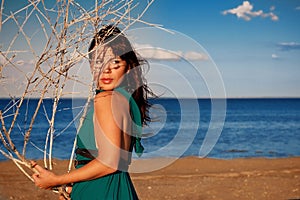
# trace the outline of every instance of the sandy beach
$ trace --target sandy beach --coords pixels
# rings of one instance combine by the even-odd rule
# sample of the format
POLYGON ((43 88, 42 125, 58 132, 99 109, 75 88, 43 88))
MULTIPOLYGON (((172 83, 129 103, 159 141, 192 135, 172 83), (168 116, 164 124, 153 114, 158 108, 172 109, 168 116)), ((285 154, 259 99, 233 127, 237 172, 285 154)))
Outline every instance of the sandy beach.
MULTIPOLYGON (((239 199, 287 199, 300 199, 300 157, 274 159, 258 158, 224 160, 205 158, 188 157, 179 159, 169 166, 153 172, 145 173, 132 173, 131 176, 137 191, 141 200, 170 199, 187 199, 191 200, 206 199, 222 199, 226 200, 239 199)), ((0 162, 0 200, 12 199, 19 200, 23 199, 34 200, 44 200, 57 199, 57 195, 49 191, 45 191, 35 187, 33 183, 21 173, 17 167, 10 161, 0 162)), ((67 161, 55 161, 55 171, 62 174, 67 168, 67 161)), ((162 160, 156 159, 137 161, 141 167, 149 165, 155 162, 159 162, 162 160)))

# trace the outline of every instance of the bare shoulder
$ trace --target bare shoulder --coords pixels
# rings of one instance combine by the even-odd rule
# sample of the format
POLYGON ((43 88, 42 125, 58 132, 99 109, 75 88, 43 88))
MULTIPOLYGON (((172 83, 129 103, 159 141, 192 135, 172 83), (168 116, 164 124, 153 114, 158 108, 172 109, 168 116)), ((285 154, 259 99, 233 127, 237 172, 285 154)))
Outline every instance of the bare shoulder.
POLYGON ((121 94, 117 92, 113 91, 103 91, 95 96, 94 102, 95 110, 101 111, 102 112, 106 111, 107 112, 114 110, 122 111, 128 111, 129 105, 127 99, 121 94))
POLYGON ((111 101, 113 93, 113 91, 104 91, 99 93, 95 96, 94 101, 94 103, 105 103, 111 101))

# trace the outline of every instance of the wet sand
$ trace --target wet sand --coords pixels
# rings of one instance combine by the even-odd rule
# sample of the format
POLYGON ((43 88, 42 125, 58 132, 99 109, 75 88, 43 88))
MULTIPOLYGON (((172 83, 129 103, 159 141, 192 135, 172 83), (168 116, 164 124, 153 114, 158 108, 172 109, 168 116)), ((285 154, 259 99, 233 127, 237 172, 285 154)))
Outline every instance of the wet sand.
MULTIPOLYGON (((205 158, 187 157, 179 159, 169 166, 153 172, 143 173, 131 173, 132 179, 138 194, 141 200, 170 199, 187 199, 191 200, 206 199, 230 200, 235 199, 246 199, 300 199, 300 157, 274 159, 258 158, 224 160, 205 158)), ((23 199, 34 200, 43 200, 58 199, 57 195, 50 191, 42 190, 34 186, 34 184, 20 172, 18 168, 10 161, 0 162, 0 200, 12 199, 19 200, 23 199)), ((140 168, 162 162, 164 159, 151 159, 135 161, 140 168)), ((67 161, 63 161, 55 160, 55 172, 60 173, 66 172, 67 167, 67 161)))

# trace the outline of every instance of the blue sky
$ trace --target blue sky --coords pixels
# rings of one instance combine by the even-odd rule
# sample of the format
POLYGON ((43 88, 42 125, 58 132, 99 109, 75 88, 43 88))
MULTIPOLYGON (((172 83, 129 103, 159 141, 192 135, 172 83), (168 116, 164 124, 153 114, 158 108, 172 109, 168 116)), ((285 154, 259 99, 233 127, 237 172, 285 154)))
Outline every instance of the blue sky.
POLYGON ((144 20, 156 23, 161 24, 166 28, 178 31, 192 38, 202 45, 212 58, 220 71, 225 85, 226 92, 228 97, 300 97, 300 0, 272 0, 264 1, 260 0, 246 1, 240 1, 234 0, 226 1, 222 0, 200 1, 185 1, 161 0, 155 2, 150 8, 143 18, 144 20))
MULTIPOLYGON (((159 37, 154 31, 128 31, 135 38, 143 38, 137 42, 139 46, 161 47, 172 50, 182 57, 188 55, 199 58, 190 61, 203 71, 202 81, 192 82, 200 77, 193 76, 193 71, 186 68, 191 66, 181 60, 168 58, 163 61, 154 61, 153 69, 164 67, 169 70, 160 74, 159 70, 153 72, 150 76, 150 82, 165 80, 160 84, 166 87, 175 88, 175 93, 183 92, 182 96, 189 97, 189 93, 184 93, 186 86, 179 81, 174 81, 181 75, 170 73, 170 68, 179 69, 184 80, 188 80, 194 89, 198 89, 197 96, 202 97, 209 97, 208 90, 214 90, 214 82, 216 78, 222 78, 227 97, 300 97, 300 0, 251 0, 247 1, 229 0, 186 1, 172 0, 156 0, 141 19, 150 23, 161 24, 164 28, 169 29, 176 33, 176 37, 172 38, 167 32, 159 32, 159 37), (214 66, 220 73, 220 77, 210 76, 214 73, 214 66), (204 61, 207 53, 213 62, 204 61)), ((0 41, 1 48, 5 47, 11 39, 15 30, 13 23, 7 23, 1 28, 0 41)), ((34 27, 36 23, 28 23, 27 34, 31 31, 33 35, 32 39, 34 48, 42 49, 43 39, 39 36, 42 32, 36 33, 34 27)), ((4 12, 8 14, 10 9, 15 10, 23 5, 15 5, 11 1, 6 1, 4 12)), ((22 49, 25 43, 24 38, 17 38, 14 49, 22 49)), ((33 64, 31 60, 26 61, 24 57, 19 63, 33 64)), ((159 52, 156 56, 164 57, 166 52, 159 52)), ((146 1, 141 1, 141 8, 137 7, 137 11, 142 8, 146 1)), ((132 27, 148 27, 145 25, 137 24, 132 27)), ((0 89, 2 97, 6 91, 0 89)))

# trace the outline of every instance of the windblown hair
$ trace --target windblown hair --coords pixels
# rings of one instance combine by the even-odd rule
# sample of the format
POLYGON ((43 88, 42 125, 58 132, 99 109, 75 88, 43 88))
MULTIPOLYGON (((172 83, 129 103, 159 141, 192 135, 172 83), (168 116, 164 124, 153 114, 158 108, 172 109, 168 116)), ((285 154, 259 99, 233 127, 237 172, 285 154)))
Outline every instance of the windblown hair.
POLYGON ((116 56, 119 56, 122 60, 126 61, 129 72, 125 77, 123 81, 120 86, 126 89, 132 96, 136 102, 140 110, 142 121, 144 125, 151 121, 149 114, 149 107, 151 106, 148 100, 148 96, 155 96, 154 94, 148 86, 143 72, 145 70, 145 66, 148 70, 149 66, 147 60, 143 59, 133 50, 132 46, 126 36, 122 33, 121 33, 120 29, 114 26, 109 25, 102 28, 95 36, 91 42, 88 50, 90 62, 92 62, 95 53, 98 45, 101 45, 104 49, 111 48, 113 52, 116 56))

